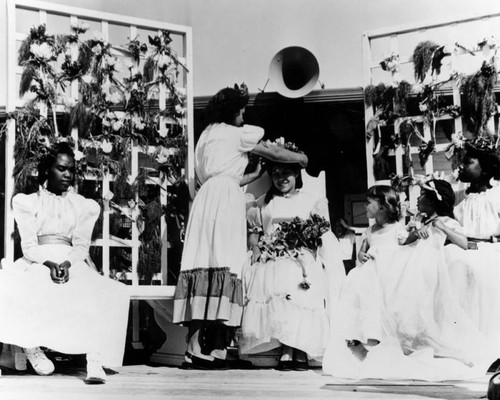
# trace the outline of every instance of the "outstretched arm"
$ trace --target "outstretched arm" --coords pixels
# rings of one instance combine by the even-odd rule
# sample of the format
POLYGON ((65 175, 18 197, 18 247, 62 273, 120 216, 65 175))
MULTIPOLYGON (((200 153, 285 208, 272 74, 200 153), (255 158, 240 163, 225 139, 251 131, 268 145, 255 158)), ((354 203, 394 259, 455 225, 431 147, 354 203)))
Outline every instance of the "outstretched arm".
POLYGON ((256 145, 252 151, 255 154, 266 158, 270 160, 275 162, 288 163, 299 163, 302 167, 306 167, 308 163, 308 157, 304 154, 291 151, 279 146, 265 143, 261 141, 256 145))

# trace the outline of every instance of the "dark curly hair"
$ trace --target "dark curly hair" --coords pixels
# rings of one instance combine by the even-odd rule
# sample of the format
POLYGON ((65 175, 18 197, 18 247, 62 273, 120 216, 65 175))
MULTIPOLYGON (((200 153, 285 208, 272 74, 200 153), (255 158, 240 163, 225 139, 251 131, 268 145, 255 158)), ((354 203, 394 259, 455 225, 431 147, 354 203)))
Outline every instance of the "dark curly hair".
POLYGON ((367 194, 367 198, 375 199, 379 203, 380 207, 386 210, 389 221, 393 222, 397 222, 401 217, 401 212, 399 196, 397 192, 390 186, 384 185, 376 185, 369 188, 367 194))
POLYGON ((479 149, 475 147, 470 145, 466 145, 464 154, 462 159, 473 158, 477 159, 479 163, 484 174, 490 179, 500 180, 500 154, 498 153, 499 149, 496 150, 492 149, 479 149))
POLYGON ((428 184, 433 183, 434 187, 441 197, 441 200, 438 199, 437 194, 433 190, 429 190, 424 187, 420 190, 423 190, 428 198, 431 202, 438 216, 447 216, 454 219, 453 212, 456 197, 453 189, 450 183, 446 181, 437 179, 433 179, 426 182, 428 184))
POLYGON ((209 101, 205 111, 207 117, 208 123, 224 123, 233 125, 235 117, 241 109, 245 107, 249 100, 248 93, 245 92, 236 88, 227 87, 217 92, 209 101))
MULTIPOLYGON (((49 171, 52 167, 56 161, 59 155, 66 155, 70 157, 75 161, 75 155, 73 149, 69 143, 65 142, 59 142, 52 146, 44 157, 40 159, 38 166, 38 181, 41 186, 47 179, 49 171)), ((73 180, 70 184, 74 184, 75 176, 73 176, 73 180)))

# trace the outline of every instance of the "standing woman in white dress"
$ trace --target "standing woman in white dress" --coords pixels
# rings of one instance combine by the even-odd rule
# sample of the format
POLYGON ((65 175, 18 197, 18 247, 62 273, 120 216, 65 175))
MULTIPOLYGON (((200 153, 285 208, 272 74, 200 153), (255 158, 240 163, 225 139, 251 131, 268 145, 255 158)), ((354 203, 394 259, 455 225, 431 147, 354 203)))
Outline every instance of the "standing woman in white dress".
POLYGON ((23 256, 12 264, 3 259, 0 271, 0 342, 16 345, 24 348, 28 360, 39 375, 50 375, 54 370, 54 365, 45 355, 41 346, 63 353, 87 355, 87 374, 86 383, 104 383, 106 376, 102 366, 113 367, 122 366, 128 320, 129 298, 126 286, 100 275, 85 262, 88 257, 92 231, 100 212, 99 205, 93 200, 85 198, 72 191, 75 172, 74 152, 66 142, 54 146, 39 164, 39 183, 47 185, 34 194, 16 194, 11 201, 20 236, 23 256))
POLYGON ((225 368, 228 344, 235 329, 241 322, 243 300, 241 280, 241 272, 246 259, 246 241, 245 196, 241 186, 247 184, 258 177, 259 172, 243 176, 248 160, 248 152, 276 161, 300 163, 304 167, 307 163, 307 156, 261 142, 264 132, 263 128, 243 124, 243 117, 249 97, 246 86, 221 89, 209 102, 207 109, 211 122, 201 135, 195 149, 195 170, 201 186, 193 202, 187 227, 180 274, 175 293, 173 322, 188 326, 188 342, 184 366, 196 368, 225 368))

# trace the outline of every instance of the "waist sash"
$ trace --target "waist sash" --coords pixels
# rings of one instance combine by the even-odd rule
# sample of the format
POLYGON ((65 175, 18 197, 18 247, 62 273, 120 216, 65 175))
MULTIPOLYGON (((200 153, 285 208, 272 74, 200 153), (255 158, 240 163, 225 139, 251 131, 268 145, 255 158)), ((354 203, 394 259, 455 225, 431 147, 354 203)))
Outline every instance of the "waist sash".
POLYGON ((42 235, 37 237, 38 239, 38 244, 40 245, 53 244, 61 244, 65 245, 72 246, 72 242, 70 238, 65 237, 56 235, 42 235))

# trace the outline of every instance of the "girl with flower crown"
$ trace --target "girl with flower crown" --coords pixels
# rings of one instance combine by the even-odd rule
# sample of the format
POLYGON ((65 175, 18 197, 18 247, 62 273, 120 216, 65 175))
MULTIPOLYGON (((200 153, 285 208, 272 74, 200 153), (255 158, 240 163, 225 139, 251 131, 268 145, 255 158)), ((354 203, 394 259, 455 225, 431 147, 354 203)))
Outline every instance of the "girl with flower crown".
POLYGON ((252 153, 276 161, 298 163, 305 167, 308 157, 261 141, 265 131, 261 127, 243 124, 243 117, 249 97, 246 85, 236 87, 221 89, 209 102, 207 109, 210 123, 202 133, 195 148, 195 171, 201 186, 193 202, 187 226, 180 273, 175 293, 173 322, 188 326, 188 342, 184 366, 188 368, 227 368, 226 355, 234 331, 241 323, 243 296, 241 282, 241 272, 246 259, 246 242, 245 195, 240 185, 249 183, 258 177, 258 173, 242 178, 248 162, 248 154, 252 153))
POLYGON ((308 370, 308 359, 322 359, 329 334, 329 320, 330 296, 334 298, 338 296, 345 272, 339 249, 339 243, 327 227, 321 237, 321 244, 317 250, 305 247, 301 247, 297 256, 286 254, 282 256, 265 258, 266 252, 262 254, 259 239, 262 235, 269 235, 279 229, 281 223, 293 221, 297 217, 306 220, 316 214, 329 221, 327 199, 301 190, 302 184, 299 164, 269 163, 268 170, 272 180, 272 185, 268 192, 257 201, 258 206, 250 209, 247 215, 251 232, 249 242, 252 252, 253 265, 246 269, 243 278, 246 295, 246 302, 238 345, 242 354, 254 354, 281 347, 281 356, 277 368, 281 370, 308 370))
POLYGON ((500 161, 492 143, 484 140, 477 140, 471 143, 467 143, 460 167, 458 179, 462 182, 469 183, 466 196, 454 209, 454 215, 463 227, 468 240, 468 249, 464 250, 456 246, 446 246, 449 273, 452 278, 453 286, 463 308, 481 332, 485 334, 489 341, 491 353, 495 358, 500 356, 500 292, 499 287, 500 275, 500 186, 497 182, 500 178, 500 161))
POLYGON ((323 366, 326 372, 335 376, 357 378, 444 380, 451 379, 462 379, 483 375, 487 360, 485 339, 460 307, 453 293, 450 280, 445 267, 444 246, 446 240, 462 247, 466 247, 466 239, 458 222, 451 218, 455 197, 451 184, 442 180, 432 180, 422 184, 417 207, 422 218, 418 225, 409 224, 410 234, 405 234, 398 228, 396 222, 384 224, 390 212, 398 213, 399 206, 396 193, 388 187, 384 190, 371 188, 368 198, 367 213, 377 221, 367 234, 368 246, 361 247, 360 256, 360 265, 349 274, 341 298, 342 315, 338 316, 337 323, 344 329, 341 336, 337 335, 330 344, 323 366), (377 193, 385 192, 374 205, 370 197, 377 193))

